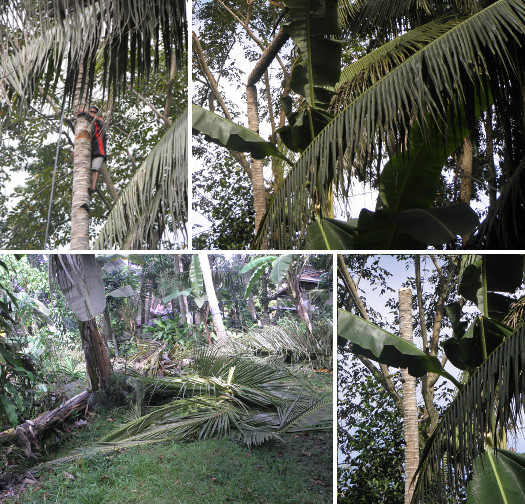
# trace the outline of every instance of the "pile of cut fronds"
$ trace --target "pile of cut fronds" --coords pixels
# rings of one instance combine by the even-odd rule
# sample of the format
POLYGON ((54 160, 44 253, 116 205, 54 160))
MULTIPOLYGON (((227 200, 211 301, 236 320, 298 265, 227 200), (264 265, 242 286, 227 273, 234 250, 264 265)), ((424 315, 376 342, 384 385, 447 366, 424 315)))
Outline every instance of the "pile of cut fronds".
MULTIPOLYGON (((241 441, 250 446, 256 446, 270 440, 281 440, 281 435, 288 432, 332 429, 332 401, 330 392, 321 394, 283 367, 268 364, 259 359, 242 356, 221 355, 216 351, 208 349, 201 352, 188 376, 171 376, 152 378, 139 375, 130 376, 129 381, 136 388, 139 406, 135 405, 129 413, 125 423, 93 445, 88 451, 95 452, 123 448, 139 444, 172 440, 204 439, 215 436, 227 436, 241 441)), ((52 463, 70 461, 70 457, 52 463)))
POLYGON ((263 328, 253 328, 240 340, 235 342, 237 351, 242 347, 246 351, 255 353, 259 355, 268 355, 273 360, 287 360, 294 364, 301 363, 307 363, 315 367, 323 367, 332 368, 332 336, 333 332, 331 318, 320 318, 312 322, 312 330, 311 334, 303 322, 293 319, 287 319, 278 325, 269 325, 263 328))

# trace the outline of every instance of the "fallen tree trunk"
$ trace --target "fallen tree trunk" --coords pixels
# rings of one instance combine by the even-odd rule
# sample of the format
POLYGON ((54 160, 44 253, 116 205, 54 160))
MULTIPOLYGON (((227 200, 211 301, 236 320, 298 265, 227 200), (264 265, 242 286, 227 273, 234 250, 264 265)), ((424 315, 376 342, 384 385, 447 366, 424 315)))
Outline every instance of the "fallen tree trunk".
POLYGON ((87 407, 92 392, 84 391, 65 402, 60 407, 44 413, 32 420, 28 420, 14 428, 9 429, 0 433, 0 442, 14 439, 21 447, 27 457, 37 458, 35 452, 39 452, 38 436, 45 431, 61 423, 74 412, 87 407))

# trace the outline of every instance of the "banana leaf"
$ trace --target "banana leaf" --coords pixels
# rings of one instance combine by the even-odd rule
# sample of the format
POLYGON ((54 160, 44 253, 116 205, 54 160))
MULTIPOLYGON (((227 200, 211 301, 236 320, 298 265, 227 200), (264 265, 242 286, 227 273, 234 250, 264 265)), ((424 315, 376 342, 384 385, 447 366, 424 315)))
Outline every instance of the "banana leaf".
POLYGON ((315 108, 326 109, 329 104, 332 93, 325 88, 334 89, 339 79, 341 66, 342 44, 337 38, 341 33, 341 26, 337 0, 284 0, 284 4, 288 9, 287 22, 282 24, 283 31, 291 36, 299 51, 300 59, 293 66, 290 85, 292 90, 304 97, 309 105, 315 108))
POLYGON ((445 351, 445 353, 452 364, 459 369, 471 371, 475 369, 485 361, 487 355, 489 355, 502 343, 504 339, 510 336, 513 332, 512 328, 496 320, 479 316, 473 322, 467 330, 463 334, 455 331, 453 337, 448 339, 441 344, 445 351))
POLYGON ((437 357, 428 355, 419 349, 413 344, 389 332, 346 311, 338 309, 338 336, 346 339, 352 343, 352 352, 364 356, 377 362, 398 368, 407 368, 411 376, 420 377, 430 372, 435 373, 450 380, 460 388, 460 383, 451 375, 443 369, 437 357))
POLYGON ((235 151, 242 152, 249 152, 252 157, 256 159, 263 159, 268 156, 275 156, 285 161, 291 165, 292 164, 285 155, 281 153, 273 143, 266 141, 254 132, 242 126, 236 124, 231 121, 195 105, 192 105, 192 124, 193 134, 203 133, 206 140, 235 151))
POLYGON ((354 249, 354 239, 353 234, 357 227, 355 219, 346 222, 334 219, 318 217, 313 223, 308 226, 307 231, 307 237, 306 248, 313 250, 345 250, 354 249))
POLYGON ((473 476, 467 487, 467 504, 483 504, 489 502, 493 504, 520 504, 525 502, 525 455, 499 449, 496 454, 492 448, 488 447, 485 453, 475 459, 473 476))
POLYGON ((461 204, 438 208, 415 208, 396 213, 383 211, 374 212, 364 209, 360 212, 355 240, 356 248, 363 249, 417 249, 426 248, 427 245, 438 246, 473 230, 479 223, 477 215, 468 205, 461 204))

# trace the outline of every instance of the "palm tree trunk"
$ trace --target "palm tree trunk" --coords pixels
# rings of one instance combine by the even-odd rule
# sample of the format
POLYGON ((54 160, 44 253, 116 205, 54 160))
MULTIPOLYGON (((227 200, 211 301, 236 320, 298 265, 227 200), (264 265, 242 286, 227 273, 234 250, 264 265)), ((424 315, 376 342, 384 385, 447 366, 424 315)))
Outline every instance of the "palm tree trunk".
MULTIPOLYGON (((469 205, 472 197, 472 179, 471 179, 473 168, 473 152, 472 141, 469 135, 463 140, 463 151, 461 159, 461 173, 460 196, 460 201, 469 205)), ((467 242, 471 235, 471 232, 461 237, 464 244, 467 242)))
MULTIPOLYGON (((91 169, 91 139, 90 122, 87 116, 82 115, 77 117, 75 128, 74 159, 72 197, 71 232, 71 250, 84 250, 89 249, 89 211, 82 205, 89 205, 89 201, 88 188, 90 187, 91 169)), ((79 71, 74 102, 75 110, 83 109, 87 109, 87 99, 85 91, 82 87, 83 68, 81 67, 79 71)))
MULTIPOLYGON (((179 307, 180 311, 182 320, 187 324, 191 324, 190 313, 188 305, 188 300, 187 296, 178 296, 179 307)), ((173 259, 174 263, 174 272, 176 273, 177 277, 183 273, 181 257, 180 254, 175 254, 173 259)))
POLYGON ((79 321, 79 326, 86 362, 86 367, 89 379, 91 391, 102 389, 106 385, 112 370, 106 345, 97 328, 95 318, 83 322, 79 321))
MULTIPOLYGON (((405 504, 410 504, 414 489, 412 483, 419 461, 418 412, 416 398, 416 379, 408 374, 408 369, 402 369, 403 389, 403 411, 405 446, 405 504)), ((400 316, 400 333, 402 338, 412 343, 412 297, 410 288, 401 288, 399 292, 400 316)))
MULTIPOLYGON (((259 123, 258 114, 257 91, 255 85, 265 73, 278 52, 290 37, 280 29, 272 42, 263 53, 248 78, 246 87, 248 128, 253 131, 259 134, 259 123)), ((259 231, 259 227, 266 210, 266 193, 264 185, 263 170, 263 164, 262 160, 252 159, 251 168, 254 203, 255 215, 255 232, 259 231)), ((265 248, 265 240, 263 240, 261 248, 265 248)))
MULTIPOLYGON (((264 185, 263 168, 263 161, 259 159, 251 159, 251 168, 253 192, 255 215, 255 232, 257 233, 266 209, 266 194, 264 185)), ((254 84, 246 87, 247 105, 248 125, 249 129, 259 134, 258 104, 257 101, 257 90, 254 84)))
POLYGON ((212 318, 217 336, 217 344, 223 344, 228 341, 217 299, 213 282, 208 255, 201 254, 199 258, 204 283, 212 318))

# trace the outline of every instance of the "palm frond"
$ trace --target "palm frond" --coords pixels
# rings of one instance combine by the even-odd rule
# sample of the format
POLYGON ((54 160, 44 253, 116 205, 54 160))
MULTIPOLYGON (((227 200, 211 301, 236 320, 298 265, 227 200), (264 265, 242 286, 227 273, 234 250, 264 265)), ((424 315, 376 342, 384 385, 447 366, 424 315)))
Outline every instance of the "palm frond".
MULTIPOLYGON (((386 140, 391 132, 405 132, 415 118, 422 127, 432 124, 441 126, 451 105, 457 111, 462 106, 474 106, 478 100, 471 96, 473 83, 477 84, 480 94, 486 92, 486 82, 496 75, 502 76, 514 72, 516 48, 522 41, 525 30, 525 6, 521 0, 499 0, 483 10, 471 16, 430 43, 395 68, 363 93, 331 121, 303 153, 275 194, 264 217, 254 243, 256 247, 267 240, 270 248, 288 249, 299 247, 303 242, 308 221, 312 221, 315 206, 330 199, 333 182, 340 193, 348 197, 346 173, 351 170, 353 164, 373 154, 386 140)), ((501 78, 499 82, 500 87, 509 79, 501 78)))
POLYGON ((330 320, 317 319, 312 325, 312 332, 309 331, 305 325, 294 320, 288 320, 284 323, 279 325, 270 325, 263 328, 254 328, 248 331, 240 342, 232 342, 236 350, 256 352, 265 352, 276 357, 280 356, 283 358, 291 356, 292 362, 309 361, 322 361, 322 366, 331 367, 332 351, 332 324, 330 320))
POLYGON ((366 55, 342 70, 339 82, 336 87, 335 107, 331 105, 336 109, 344 107, 382 78, 398 65, 433 41, 440 37, 461 22, 458 18, 452 20, 431 22, 416 28, 384 44, 380 47, 366 55))
POLYGON ((168 224, 172 227, 171 232, 177 239, 177 234, 187 240, 186 224, 188 211, 187 206, 187 110, 170 128, 151 152, 123 191, 110 213, 94 244, 94 249, 110 249, 118 246, 122 249, 141 249, 158 247, 161 236, 168 224))
POLYGON ((363 32, 370 29, 371 24, 373 29, 380 31, 391 30, 395 27, 401 27, 406 26, 407 17, 412 13, 416 11, 429 12, 429 4, 427 0, 395 0, 387 2, 379 0, 342 0, 340 7, 343 22, 345 27, 363 32))
POLYGON ((525 329, 522 327, 503 342, 476 371, 448 408, 427 443, 423 452, 417 474, 419 474, 412 503, 440 503, 459 502, 458 494, 464 490, 472 472, 474 459, 484 451, 487 433, 492 434, 492 438, 496 443, 498 430, 505 428, 516 428, 522 415, 525 403, 525 329))
POLYGON ((64 94, 72 100, 80 66, 85 66, 84 80, 89 90, 93 87, 96 55, 99 50, 103 66, 102 86, 109 91, 113 87, 117 92, 127 85, 127 71, 131 87, 136 76, 147 79, 151 68, 158 69, 162 50, 168 69, 173 56, 179 64, 186 44, 186 3, 182 0, 165 1, 161 0, 116 0, 53 0, 53 2, 26 2, 21 9, 18 2, 9 2, 5 10, 0 11, 1 25, 8 27, 2 34, 2 42, 7 49, 2 55, 2 71, 0 75, 0 95, 8 102, 13 93, 18 94, 20 109, 24 110, 33 97, 36 84, 41 78, 47 90, 55 91, 58 81, 57 71, 65 62, 67 69, 64 94))

